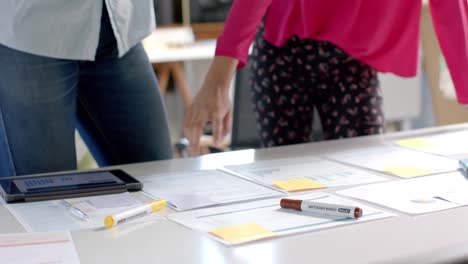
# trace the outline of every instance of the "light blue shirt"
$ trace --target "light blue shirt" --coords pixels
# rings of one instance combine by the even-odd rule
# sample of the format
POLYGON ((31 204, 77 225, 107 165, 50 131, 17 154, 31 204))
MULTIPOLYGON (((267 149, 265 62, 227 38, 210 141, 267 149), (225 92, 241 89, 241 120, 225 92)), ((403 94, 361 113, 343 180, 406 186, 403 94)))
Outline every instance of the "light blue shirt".
POLYGON ((128 50, 152 32, 155 27, 153 0, 0 0, 0 44, 15 49, 33 54, 56 58, 79 60, 94 60, 99 40, 100 26, 103 2, 106 4, 112 26, 116 40, 120 57, 124 55, 128 50))

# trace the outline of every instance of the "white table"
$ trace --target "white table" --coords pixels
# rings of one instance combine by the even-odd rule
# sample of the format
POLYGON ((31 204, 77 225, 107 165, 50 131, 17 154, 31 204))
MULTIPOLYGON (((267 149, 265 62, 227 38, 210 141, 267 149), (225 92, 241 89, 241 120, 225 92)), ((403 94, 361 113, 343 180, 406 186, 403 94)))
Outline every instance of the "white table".
POLYGON ((155 63, 159 63, 179 61, 189 61, 196 60, 213 59, 215 51, 216 40, 212 40, 203 40, 197 41, 192 44, 177 46, 169 47, 164 45, 160 45, 156 47, 149 47, 145 46, 145 49, 148 55, 150 62, 155 63))
MULTIPOLYGON (((271 239, 234 247, 227 247, 203 235, 167 220, 143 224, 130 223, 110 230, 85 230, 73 232, 72 234, 82 263, 243 263, 367 263, 371 262, 402 263, 427 263, 452 260, 461 257, 468 257, 468 206, 414 217, 395 212, 399 216, 370 222, 280 238, 271 239)), ((194 159, 173 160, 130 165, 120 167, 137 177, 162 172, 178 171, 188 169, 207 169, 222 165, 250 162, 260 160, 328 153, 337 150, 379 145, 384 141, 459 129, 468 129, 468 124, 400 133, 282 147, 260 150, 249 150, 209 155, 194 159)), ((22 228, 4 207, 0 205, 0 233, 24 232, 22 228)), ((168 213, 172 209, 166 208, 162 213, 168 213)))

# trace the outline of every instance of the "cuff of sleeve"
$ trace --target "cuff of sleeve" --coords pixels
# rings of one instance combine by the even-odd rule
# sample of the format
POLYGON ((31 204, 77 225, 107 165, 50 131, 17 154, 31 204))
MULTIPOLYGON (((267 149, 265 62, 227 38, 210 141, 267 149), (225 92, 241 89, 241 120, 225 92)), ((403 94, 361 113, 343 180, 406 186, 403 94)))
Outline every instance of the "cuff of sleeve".
POLYGON ((217 45, 215 52, 215 56, 222 56, 234 58, 238 60, 239 61, 237 67, 237 69, 243 68, 245 65, 247 60, 247 56, 240 53, 235 50, 229 50, 221 48, 218 46, 217 45))

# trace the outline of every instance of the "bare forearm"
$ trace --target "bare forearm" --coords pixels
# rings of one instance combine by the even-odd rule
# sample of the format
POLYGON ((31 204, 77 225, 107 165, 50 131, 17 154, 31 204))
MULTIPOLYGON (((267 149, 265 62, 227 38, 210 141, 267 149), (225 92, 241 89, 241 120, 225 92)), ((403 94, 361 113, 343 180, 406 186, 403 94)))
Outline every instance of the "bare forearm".
POLYGON ((205 82, 209 83, 216 84, 218 89, 224 89, 220 92, 228 92, 229 86, 232 80, 236 70, 238 62, 238 60, 234 58, 222 56, 216 56, 213 61, 207 74, 205 82))

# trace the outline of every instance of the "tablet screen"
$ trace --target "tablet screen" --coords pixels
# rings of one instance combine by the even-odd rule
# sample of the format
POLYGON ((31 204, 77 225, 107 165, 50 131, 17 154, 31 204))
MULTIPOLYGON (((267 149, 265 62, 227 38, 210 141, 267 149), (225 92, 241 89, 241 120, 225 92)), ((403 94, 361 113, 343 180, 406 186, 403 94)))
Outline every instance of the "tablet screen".
POLYGON ((54 191, 72 189, 77 189, 89 187, 93 187, 107 185, 124 184, 124 182, 106 170, 105 172, 94 172, 83 174, 72 174, 57 176, 50 176, 19 179, 14 179, 12 180, 20 192, 25 193, 54 191))

